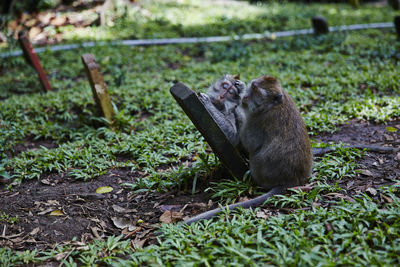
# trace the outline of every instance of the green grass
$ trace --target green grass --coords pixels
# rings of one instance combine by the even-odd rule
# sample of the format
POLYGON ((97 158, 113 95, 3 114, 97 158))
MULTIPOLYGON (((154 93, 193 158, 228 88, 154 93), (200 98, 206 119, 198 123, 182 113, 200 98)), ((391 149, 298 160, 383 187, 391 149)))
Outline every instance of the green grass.
MULTIPOLYGON (((400 117, 399 43, 393 29, 331 34, 319 37, 309 36, 246 43, 239 41, 223 44, 208 44, 147 47, 104 47, 38 54, 56 91, 43 94, 33 70, 26 65, 22 57, 2 59, 0 63, 0 176, 15 180, 14 186, 28 179, 39 179, 48 173, 61 174, 83 180, 94 179, 114 168, 122 167, 144 172, 147 176, 128 186, 134 191, 166 191, 172 188, 187 188, 194 178, 210 175, 220 164, 214 154, 207 152, 206 143, 170 95, 169 88, 177 81, 182 81, 196 90, 203 91, 217 78, 226 73, 239 73, 245 82, 267 73, 277 76, 298 105, 311 135, 321 132, 334 132, 339 124, 355 118, 383 122, 400 117), (100 65, 117 113, 115 125, 111 128, 97 113, 80 58, 81 53, 93 53, 100 65), (13 148, 27 140, 49 140, 59 147, 51 149, 40 147, 16 154, 13 148), (183 165, 186 160, 193 162, 189 168, 183 165), (159 172, 162 166, 169 166, 168 171, 159 172)), ((394 202, 383 204, 363 195, 354 196, 355 203, 335 200, 327 207, 313 207, 314 200, 323 201, 326 193, 343 191, 335 182, 341 179, 356 179, 357 159, 363 155, 359 150, 341 149, 316 160, 312 180, 315 186, 309 193, 297 190, 283 197, 271 199, 267 204, 271 207, 290 209, 290 213, 271 216, 264 220, 257 217, 255 211, 226 212, 217 219, 188 226, 178 224, 164 226, 159 245, 135 250, 127 242, 115 237, 87 244, 88 248, 78 250, 75 245, 57 247, 53 250, 17 252, 0 247, 0 265, 44 262, 61 254, 66 266, 104 264, 119 266, 156 265, 302 265, 397 265, 400 259, 399 187, 393 186, 379 190, 394 202)), ((161 1, 156 4, 144 0, 141 9, 129 10, 129 16, 117 19, 112 27, 102 27, 91 29, 101 39, 145 38, 162 37, 223 35, 305 28, 310 26, 309 19, 316 14, 325 15, 333 25, 393 20, 394 12, 387 8, 368 5, 356 11, 346 5, 313 5, 279 4, 251 5, 243 1, 230 2, 229 8, 198 1, 184 1, 179 5, 172 1, 161 1)), ((234 200, 237 194, 256 194, 257 190, 251 183, 240 181, 225 181, 213 186, 213 194, 223 202, 234 200)), ((88 32, 64 29, 70 42, 93 37, 88 32)))

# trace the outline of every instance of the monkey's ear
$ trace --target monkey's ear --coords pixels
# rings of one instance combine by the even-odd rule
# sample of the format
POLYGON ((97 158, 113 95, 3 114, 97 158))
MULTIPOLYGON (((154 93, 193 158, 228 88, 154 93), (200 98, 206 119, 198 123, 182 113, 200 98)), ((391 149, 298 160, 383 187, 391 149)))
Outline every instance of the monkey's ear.
POLYGON ((240 78, 240 74, 236 74, 234 76, 233 74, 233 78, 236 80, 239 80, 240 78))

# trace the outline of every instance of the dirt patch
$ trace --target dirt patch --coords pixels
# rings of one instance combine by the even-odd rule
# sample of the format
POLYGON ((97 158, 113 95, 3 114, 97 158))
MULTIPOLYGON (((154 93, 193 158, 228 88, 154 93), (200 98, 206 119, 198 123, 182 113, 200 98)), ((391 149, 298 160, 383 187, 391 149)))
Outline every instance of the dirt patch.
POLYGON ((314 137, 315 140, 326 143, 331 142, 337 143, 341 142, 351 144, 381 144, 389 146, 398 147, 400 146, 400 119, 398 119, 385 123, 387 124, 380 124, 372 122, 355 120, 350 121, 346 124, 342 125, 338 127, 339 130, 333 134, 321 134, 314 137), (387 130, 388 126, 389 127, 397 129, 396 133, 387 130))
POLYGON ((22 152, 29 150, 38 149, 43 146, 49 149, 57 148, 59 146, 52 140, 46 139, 42 139, 34 140, 27 138, 26 138, 21 142, 23 143, 18 144, 14 147, 12 151, 7 152, 8 157, 11 157, 16 156, 22 152))
MULTIPOLYGON (((367 151, 362 158, 356 162, 361 166, 356 179, 345 179, 338 181, 339 186, 346 190, 349 195, 353 195, 362 192, 370 193, 368 188, 378 188, 384 185, 393 184, 395 180, 400 178, 400 152, 396 153, 376 153, 367 151)), ((333 134, 321 134, 314 137, 315 141, 327 143, 332 142, 337 143, 341 142, 351 145, 357 145, 362 144, 369 145, 373 144, 396 148, 400 148, 400 118, 385 124, 381 124, 365 121, 351 121, 344 125, 338 126, 339 130, 333 134)))
POLYGON ((10 191, 4 189, 0 190, 0 211, 9 216, 18 216, 18 223, 12 223, 8 220, 0 220, 0 227, 4 236, 0 238, 0 245, 10 247, 14 249, 42 249, 52 247, 56 244, 71 241, 74 237, 83 242, 112 235, 119 235, 123 233, 133 239, 139 235, 144 243, 152 241, 150 233, 159 227, 160 217, 167 210, 179 211, 183 209, 182 218, 198 211, 207 209, 204 193, 199 193, 192 195, 177 191, 169 192, 164 194, 144 192, 135 194, 122 183, 134 183, 141 173, 118 169, 113 169, 107 174, 90 181, 85 182, 73 180, 62 175, 56 175, 52 174, 37 181, 28 181, 10 191), (112 192, 104 194, 96 194, 96 188, 107 186, 114 188, 112 192), (116 225, 122 222, 131 229, 120 229, 116 225), (61 214, 58 216, 52 215, 52 211, 61 214))

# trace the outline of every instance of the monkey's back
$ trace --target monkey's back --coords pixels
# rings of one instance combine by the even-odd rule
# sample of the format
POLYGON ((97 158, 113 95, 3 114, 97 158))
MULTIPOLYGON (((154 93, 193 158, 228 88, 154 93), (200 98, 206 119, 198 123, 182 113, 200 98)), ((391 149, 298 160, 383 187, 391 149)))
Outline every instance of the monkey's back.
POLYGON ((309 137, 303 120, 295 104, 289 95, 283 90, 284 101, 270 110, 261 114, 254 114, 250 115, 242 132, 243 140, 250 140, 243 144, 246 149, 249 153, 250 169, 253 179, 255 183, 265 188, 271 188, 278 185, 289 186, 293 186, 305 184, 311 172, 312 160, 312 152, 309 137), (250 129, 257 129, 255 133, 255 139, 260 139, 264 140, 261 145, 248 137, 253 134, 247 131, 250 129))

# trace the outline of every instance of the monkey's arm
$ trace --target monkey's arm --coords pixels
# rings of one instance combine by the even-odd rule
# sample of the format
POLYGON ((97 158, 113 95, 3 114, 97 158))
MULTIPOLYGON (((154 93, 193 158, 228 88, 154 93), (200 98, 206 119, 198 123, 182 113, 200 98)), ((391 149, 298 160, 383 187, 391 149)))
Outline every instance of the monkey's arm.
MULTIPOLYGON (((399 148, 390 147, 386 147, 377 145, 349 145, 347 146, 343 146, 343 148, 349 148, 366 149, 372 152, 383 153, 391 153, 398 152, 399 148)), ((314 156, 319 156, 324 154, 327 153, 335 151, 337 149, 334 147, 326 147, 322 148, 313 148, 312 151, 314 156)))
POLYGON ((211 100, 208 95, 200 93, 199 98, 210 113, 211 115, 220 127, 234 147, 237 147, 239 143, 239 136, 235 121, 231 121, 220 111, 212 104, 211 100))
MULTIPOLYGON (((250 208, 254 208, 260 206, 269 198, 275 195, 280 194, 285 192, 286 188, 286 187, 281 186, 277 186, 273 188, 268 192, 256 198, 230 205, 227 207, 230 211, 238 207, 241 207, 245 209, 250 208)), ((190 225, 192 223, 201 220, 205 219, 209 219, 215 216, 223 210, 220 208, 216 208, 216 209, 205 212, 200 214, 185 221, 183 222, 190 225)))

